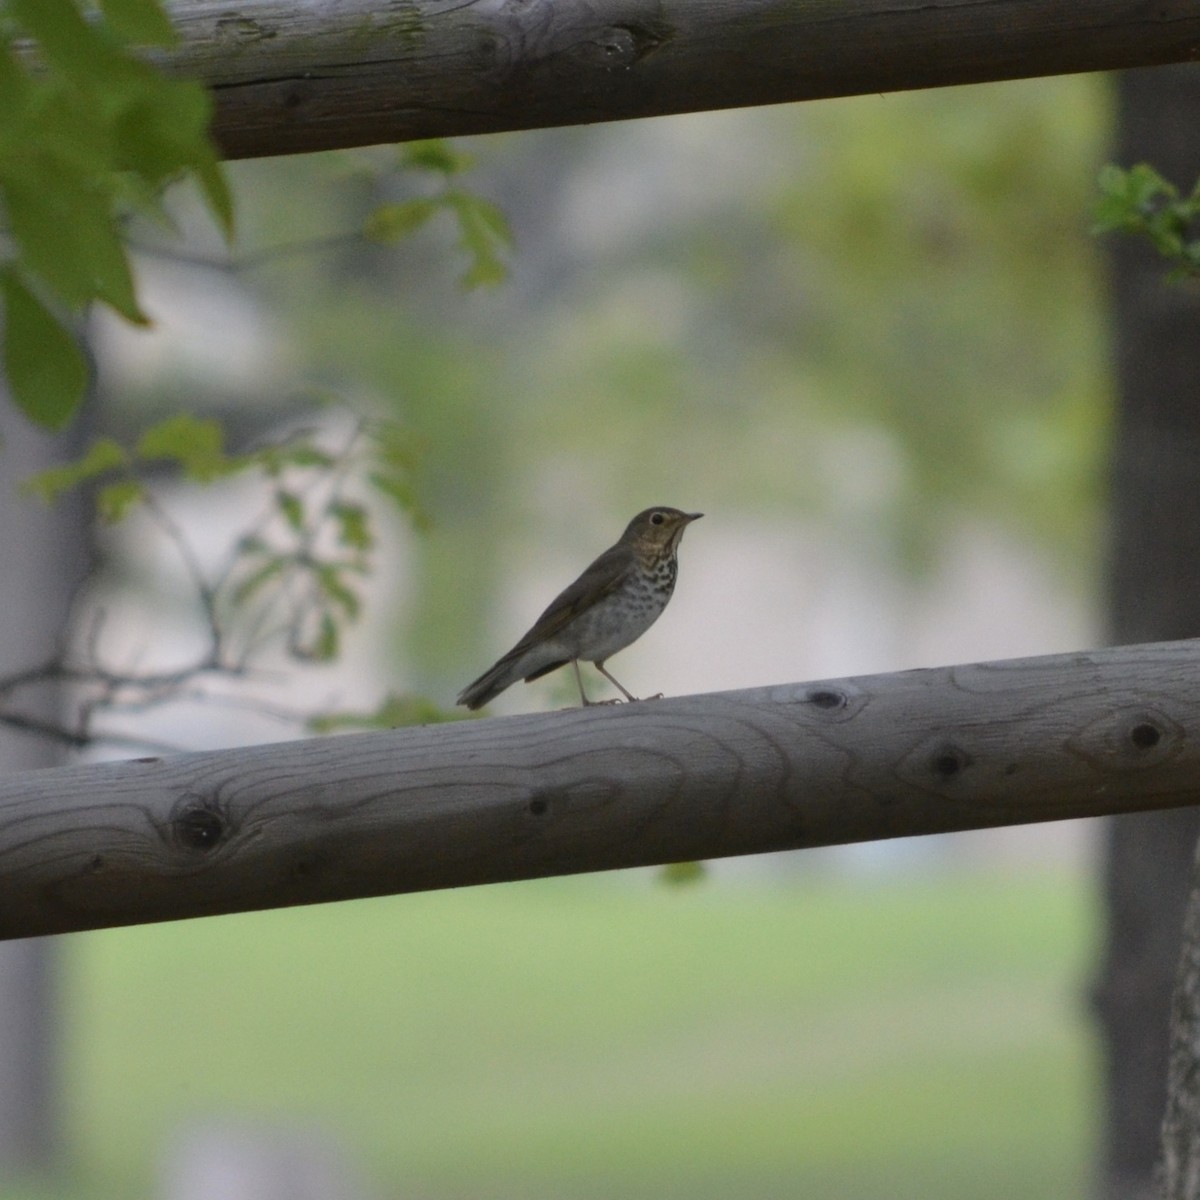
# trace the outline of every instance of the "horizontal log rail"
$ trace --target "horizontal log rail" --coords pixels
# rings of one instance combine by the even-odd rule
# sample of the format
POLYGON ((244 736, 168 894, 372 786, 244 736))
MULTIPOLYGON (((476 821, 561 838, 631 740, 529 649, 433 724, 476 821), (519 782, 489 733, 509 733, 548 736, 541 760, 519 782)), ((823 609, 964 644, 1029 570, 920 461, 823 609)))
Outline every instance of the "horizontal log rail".
POLYGON ((167 59, 172 70, 208 83, 216 97, 215 136, 228 158, 262 156, 442 136, 566 125, 839 96, 1190 61, 1200 58, 1200 6, 1190 0, 729 0, 249 0, 172 0, 170 10, 183 42, 167 59))
POLYGON ((590 708, 11 775, 0 782, 0 937, 10 938, 429 889, 1188 805, 1200 803, 1200 641, 1184 641, 590 708))

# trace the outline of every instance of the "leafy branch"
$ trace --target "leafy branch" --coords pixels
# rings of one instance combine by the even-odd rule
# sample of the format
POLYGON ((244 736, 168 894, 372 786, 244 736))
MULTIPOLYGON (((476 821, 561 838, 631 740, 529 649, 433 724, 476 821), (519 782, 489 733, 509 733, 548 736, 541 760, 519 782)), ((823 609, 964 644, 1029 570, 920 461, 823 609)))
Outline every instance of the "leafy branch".
MULTIPOLYGON (((27 490, 50 503, 72 489, 87 487, 103 520, 114 524, 140 509, 180 560, 203 634, 201 650, 182 665, 168 670, 136 671, 107 661, 101 649, 103 612, 94 613, 82 645, 30 669, 0 679, 0 722, 77 747, 100 741, 146 745, 143 740, 96 725, 99 714, 135 712, 183 698, 221 700, 203 685, 212 679, 245 680, 272 650, 299 662, 328 662, 338 655, 346 630, 362 615, 362 587, 375 565, 377 510, 369 496, 385 498, 418 524, 425 520, 414 499, 411 479, 417 452, 403 430, 388 422, 360 420, 331 447, 331 436, 300 430, 276 442, 241 453, 228 452, 218 423, 180 414, 150 428, 130 447, 108 437, 98 438, 78 461, 41 472, 26 482, 27 490), (206 571, 183 526, 170 515, 160 493, 163 487, 189 483, 209 488, 227 479, 256 479, 262 498, 216 570, 206 571), (34 702, 40 689, 67 684, 71 712, 61 723, 42 719, 34 702)), ((327 730, 399 721, 404 715, 438 719, 436 707, 418 699, 390 696, 375 714, 328 714, 310 728, 327 730)), ((273 707, 270 713, 301 726, 309 715, 273 707)))
POLYGON ((439 213, 449 214, 457 223, 460 249, 471 263, 461 280, 466 288, 503 282, 507 272, 503 256, 512 243, 511 231, 504 215, 495 205, 453 184, 453 180, 473 165, 472 157, 457 150, 444 140, 434 139, 400 147, 397 165, 401 170, 423 172, 432 177, 438 185, 433 194, 380 205, 368 217, 363 232, 368 239, 383 244, 392 244, 414 232, 439 213))
MULTIPOLYGON (((208 131, 212 99, 199 82, 169 78, 140 55, 144 48, 170 46, 178 39, 158 0, 5 0, 0 7, 0 307, 4 315, 0 364, 16 403, 31 420, 52 429, 66 428, 78 410, 89 382, 89 368, 75 331, 84 314, 98 301, 138 326, 151 323, 138 302, 130 257, 129 222, 136 215, 175 231, 162 197, 168 184, 180 179, 193 180, 227 242, 232 238, 234 204, 208 131)), ((469 287, 498 282, 505 277, 504 254, 511 242, 507 222, 495 206, 457 185, 472 160, 440 140, 401 147, 394 164, 398 172, 435 180, 428 193, 378 205, 357 231, 262 250, 224 261, 200 259, 157 247, 150 252, 228 270, 249 270, 275 260, 354 241, 394 244, 442 213, 456 221, 459 245, 469 261, 462 280, 469 287)))
POLYGON ((1102 168, 1098 180, 1101 196, 1096 205, 1094 233, 1123 232, 1148 239, 1158 253, 1173 264, 1171 279, 1200 277, 1200 179, 1187 196, 1147 164, 1142 163, 1126 170, 1111 164, 1102 168))
POLYGON ((456 179, 474 165, 474 159, 440 138, 399 146, 391 168, 379 173, 377 185, 403 187, 417 180, 423 194, 377 204, 357 229, 277 244, 223 258, 192 254, 140 241, 133 243, 136 250, 176 262, 237 274, 250 272, 282 261, 367 243, 393 247, 442 215, 454 221, 458 232, 458 248, 468 261, 460 282, 468 288, 498 284, 507 277, 506 254, 512 245, 511 229, 502 211, 491 202, 459 186, 456 179))
POLYGON ((137 47, 172 45, 177 37, 157 0, 101 0, 99 7, 70 0, 5 0, 0 17, 0 292, 5 316, 3 365, 15 402, 32 420, 56 430, 68 424, 80 405, 89 379, 86 363, 73 331, 75 321, 95 302, 103 303, 134 324, 149 323, 138 303, 122 227, 130 214, 141 213, 166 222, 161 196, 167 184, 180 178, 194 179, 209 210, 226 237, 232 236, 232 199, 208 133, 211 99, 200 83, 169 78, 137 54, 137 47))

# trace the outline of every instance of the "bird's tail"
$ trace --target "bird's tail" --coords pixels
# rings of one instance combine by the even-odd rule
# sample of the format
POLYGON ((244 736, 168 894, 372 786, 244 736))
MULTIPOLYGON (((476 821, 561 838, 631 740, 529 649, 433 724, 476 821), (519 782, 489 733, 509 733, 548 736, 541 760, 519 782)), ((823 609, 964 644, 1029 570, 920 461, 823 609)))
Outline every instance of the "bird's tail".
POLYGON ((513 684, 522 679, 529 682, 566 664, 570 659, 561 657, 561 652, 557 655, 540 646, 530 647, 522 642, 514 648, 487 671, 462 691, 457 698, 456 704, 463 705, 472 710, 480 708, 513 684))
POLYGON ((506 656, 464 689, 457 697, 456 704, 465 706, 471 710, 476 710, 486 704, 522 677, 522 672, 517 662, 511 656, 506 656))

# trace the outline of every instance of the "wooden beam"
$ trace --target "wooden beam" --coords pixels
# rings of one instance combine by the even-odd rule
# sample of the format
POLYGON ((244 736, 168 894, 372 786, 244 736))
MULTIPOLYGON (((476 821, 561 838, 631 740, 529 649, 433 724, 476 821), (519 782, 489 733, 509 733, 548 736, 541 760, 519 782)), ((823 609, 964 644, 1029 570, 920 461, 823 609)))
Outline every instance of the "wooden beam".
POLYGON ((1182 642, 739 691, 230 750, 22 773, 0 780, 0 937, 9 938, 437 888, 1196 804, 1200 795, 1200 641, 1182 642))
POLYGON ((184 41, 169 59, 172 69, 210 84, 216 97, 215 136, 231 159, 432 137, 598 122, 675 113, 1195 60, 1200 56, 1200 7, 1192 0, 794 0, 388 0, 172 0, 171 13, 184 41))

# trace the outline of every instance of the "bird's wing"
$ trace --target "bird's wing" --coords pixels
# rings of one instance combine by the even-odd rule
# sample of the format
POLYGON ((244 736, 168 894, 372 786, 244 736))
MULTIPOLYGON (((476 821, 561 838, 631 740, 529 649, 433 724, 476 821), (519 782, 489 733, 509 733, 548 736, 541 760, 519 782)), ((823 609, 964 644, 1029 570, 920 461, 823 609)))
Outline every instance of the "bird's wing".
POLYGON ((571 584, 555 598, 506 658, 514 657, 532 645, 553 637, 565 627, 571 620, 622 585, 634 568, 634 561, 626 547, 617 545, 604 552, 571 584))
POLYGON ((521 640, 478 679, 460 693, 457 702, 475 710, 521 677, 531 681, 565 664, 569 659, 547 661, 545 654, 538 656, 535 649, 545 641, 553 638, 574 618, 620 586, 634 568, 632 556, 619 544, 605 552, 590 565, 577 580, 556 597, 521 640), (533 659, 525 659, 532 650, 533 659))

